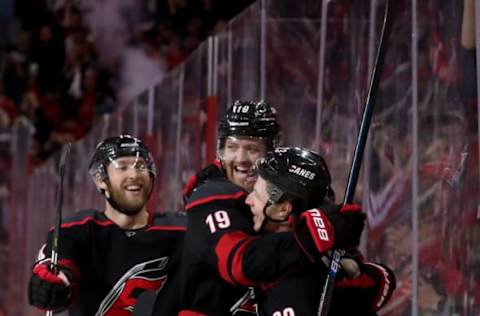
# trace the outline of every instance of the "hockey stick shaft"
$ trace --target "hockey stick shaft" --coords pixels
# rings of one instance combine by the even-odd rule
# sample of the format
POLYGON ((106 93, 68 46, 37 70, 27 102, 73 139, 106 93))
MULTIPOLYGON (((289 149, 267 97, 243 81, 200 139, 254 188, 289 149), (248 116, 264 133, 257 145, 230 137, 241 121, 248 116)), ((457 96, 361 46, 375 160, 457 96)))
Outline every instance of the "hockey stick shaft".
MULTIPOLYGON (((54 229, 52 235, 52 243, 51 258, 50 269, 55 272, 57 272, 58 256, 60 241, 60 235, 62 218, 63 198, 63 183, 67 158, 70 152, 71 146, 72 144, 68 143, 63 146, 58 168, 59 172, 59 181, 57 189, 57 205, 55 217, 55 222, 54 229)), ((47 311, 45 315, 49 316, 53 315, 53 311, 47 311)))
MULTIPOLYGON (((343 204, 348 204, 352 203, 357 183, 365 147, 367 141, 368 133, 375 103, 379 82, 383 67, 391 25, 391 17, 390 0, 386 0, 384 17, 380 41, 370 82, 362 118, 357 138, 357 140, 344 198, 343 204)), ((318 316, 327 316, 331 302, 336 275, 340 266, 340 261, 345 252, 345 250, 335 249, 331 257, 329 272, 325 282, 320 300, 318 316)))
POLYGON ((391 15, 389 7, 390 0, 387 0, 386 3, 384 19, 381 36, 379 47, 376 58, 368 92, 367 95, 363 114, 360 126, 351 167, 344 198, 344 204, 352 203, 360 171, 363 155, 367 140, 371 120, 373 113, 380 77, 383 69, 385 57, 391 25, 391 15))

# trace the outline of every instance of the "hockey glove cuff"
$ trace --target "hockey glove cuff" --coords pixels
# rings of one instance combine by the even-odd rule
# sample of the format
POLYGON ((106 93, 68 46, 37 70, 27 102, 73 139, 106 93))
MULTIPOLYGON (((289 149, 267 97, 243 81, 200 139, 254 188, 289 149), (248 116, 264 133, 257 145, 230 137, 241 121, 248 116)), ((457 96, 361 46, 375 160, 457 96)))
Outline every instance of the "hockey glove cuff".
POLYGON ((344 278, 335 283, 336 288, 342 289, 341 293, 348 293, 359 298, 363 305, 365 305, 364 309, 368 310, 371 312, 376 312, 387 303, 396 287, 396 281, 392 270, 383 265, 374 263, 363 263, 361 266, 361 273, 359 277, 355 278, 344 278))
POLYGON ((293 231, 297 242, 310 261, 315 262, 321 259, 321 257, 333 247, 334 239, 334 229, 331 224, 326 215, 321 209, 312 209, 302 213, 297 221, 293 224, 293 217, 289 218, 290 223, 293 227, 293 231))
POLYGON ((66 268, 62 266, 57 266, 58 273, 54 273, 50 268, 49 262, 42 262, 34 266, 28 288, 28 297, 30 305, 46 310, 51 310, 55 312, 60 312, 66 309, 71 301, 72 293, 71 281, 73 278, 71 272, 66 268))
POLYGON ((373 300, 371 310, 374 312, 378 311, 381 308, 387 303, 396 287, 396 281, 395 276, 392 270, 386 266, 381 264, 371 263, 365 263, 363 269, 363 274, 367 274, 376 280, 376 294, 373 300))

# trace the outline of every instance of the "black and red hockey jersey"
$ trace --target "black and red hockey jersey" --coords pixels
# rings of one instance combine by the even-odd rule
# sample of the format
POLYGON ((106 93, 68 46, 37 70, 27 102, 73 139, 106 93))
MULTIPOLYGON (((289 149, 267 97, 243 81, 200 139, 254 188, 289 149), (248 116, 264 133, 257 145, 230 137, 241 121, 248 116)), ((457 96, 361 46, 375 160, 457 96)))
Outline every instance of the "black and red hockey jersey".
MULTIPOLYGON (((100 316, 115 315, 131 315, 135 307, 138 297, 146 291, 158 292, 160 296, 168 291, 171 276, 175 276, 179 263, 185 229, 185 217, 177 214, 157 214, 152 217, 148 226, 135 230, 123 230, 105 216, 103 212, 92 210, 78 212, 64 219, 60 236, 59 264, 67 266, 74 272, 76 287, 74 302, 69 310, 71 316, 90 315, 100 316)), ((52 230, 50 230, 46 244, 39 253, 39 261, 50 256, 51 246, 52 230)), ((168 306, 164 306, 165 315, 175 315, 178 308, 178 302, 175 298, 168 306)))
MULTIPOLYGON (((293 271, 273 284, 265 284, 255 289, 255 296, 258 307, 258 314, 262 316, 289 315, 316 316, 318 312, 320 300, 328 269, 322 262, 293 271)), ((382 265, 371 263, 365 263, 362 267, 362 273, 358 278, 337 280, 330 305, 329 316, 357 315, 362 316, 375 316, 377 311, 387 302, 395 288, 395 278, 391 270, 382 265)))
POLYGON ((226 179, 223 173, 218 169, 209 174, 192 192, 186 203, 187 225, 182 263, 182 304, 184 311, 182 315, 232 315, 247 296, 247 287, 264 282, 271 282, 294 267, 307 260, 296 242, 292 233, 279 233, 256 237, 253 230, 253 216, 245 202, 246 192, 226 179))

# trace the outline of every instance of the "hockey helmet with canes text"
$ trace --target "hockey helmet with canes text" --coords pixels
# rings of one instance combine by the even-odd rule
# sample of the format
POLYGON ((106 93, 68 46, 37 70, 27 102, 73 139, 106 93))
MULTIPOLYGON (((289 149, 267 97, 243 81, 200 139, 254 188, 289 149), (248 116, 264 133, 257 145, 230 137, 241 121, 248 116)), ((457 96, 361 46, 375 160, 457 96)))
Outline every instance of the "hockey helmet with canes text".
POLYGON ((268 202, 270 205, 276 203, 282 202, 287 198, 291 198, 297 201, 298 206, 294 207, 294 211, 301 212, 319 205, 330 192, 331 177, 327 166, 323 158, 318 154, 312 151, 296 147, 280 147, 269 153, 263 158, 258 160, 256 164, 257 172, 261 177, 272 185, 268 202))

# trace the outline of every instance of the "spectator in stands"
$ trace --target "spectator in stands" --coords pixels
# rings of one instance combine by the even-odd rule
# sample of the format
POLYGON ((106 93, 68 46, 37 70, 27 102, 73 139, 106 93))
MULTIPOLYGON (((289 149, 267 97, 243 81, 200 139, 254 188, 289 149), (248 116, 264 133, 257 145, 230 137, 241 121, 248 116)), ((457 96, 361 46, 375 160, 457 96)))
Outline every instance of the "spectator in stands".
POLYGON ((14 103, 12 99, 8 97, 5 93, 4 85, 4 81, 0 75, 0 110, 2 113, 2 122, 1 127, 9 127, 11 123, 15 118, 17 115, 17 110, 14 103))

